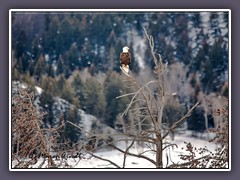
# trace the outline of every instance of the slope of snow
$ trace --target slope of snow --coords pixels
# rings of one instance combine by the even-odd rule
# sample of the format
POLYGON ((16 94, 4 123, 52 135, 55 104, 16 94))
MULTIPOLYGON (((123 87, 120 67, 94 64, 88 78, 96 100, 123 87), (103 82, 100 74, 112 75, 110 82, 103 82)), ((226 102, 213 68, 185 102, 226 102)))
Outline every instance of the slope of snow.
MULTIPOLYGON (((177 163, 179 163, 184 162, 180 159, 179 155, 183 154, 187 154, 184 142, 190 142, 194 145, 193 146, 198 148, 201 147, 206 147, 213 152, 216 146, 212 143, 207 142, 209 141, 193 138, 185 135, 183 136, 176 136, 174 140, 174 143, 176 143, 178 147, 165 151, 163 159, 164 167, 167 165, 166 163, 168 162, 168 165, 172 164, 172 162, 177 163), (168 161, 167 162, 166 156, 167 154, 168 156, 168 161)), ((67 160, 68 165, 70 165, 72 169, 83 170, 93 170, 111 168, 116 168, 115 166, 106 161, 101 160, 98 158, 92 157, 89 159, 90 156, 88 155, 83 158, 73 158, 69 153, 67 160)), ((116 150, 109 149, 105 149, 94 153, 94 155, 95 155, 101 158, 109 160, 115 163, 122 168, 123 164, 124 154, 123 154, 116 150)), ((130 156, 127 156, 126 161, 125 168, 131 168, 135 169, 142 168, 144 169, 155 168, 155 165, 148 161, 144 159, 130 156)), ((144 148, 146 149, 136 148, 131 148, 133 149, 129 151, 137 154, 146 150, 148 149, 144 148)), ((145 152, 144 155, 154 160, 155 156, 153 152, 145 152)), ((122 142, 121 146, 121 150, 125 150, 126 148, 122 142)), ((32 168, 37 168, 41 161, 40 161, 32 168)), ((13 162, 13 166, 15 163, 17 162, 13 162)))
MULTIPOLYGON (((203 147, 207 147, 208 149, 213 151, 215 149, 215 145, 205 140, 200 140, 195 138, 189 137, 181 137, 177 136, 179 137, 175 137, 174 143, 176 143, 178 147, 179 148, 170 149, 165 151, 163 159, 163 162, 165 162, 164 166, 166 166, 167 158, 166 160, 166 155, 170 155, 168 161, 168 165, 172 164, 171 161, 175 163, 179 163, 184 162, 180 159, 179 155, 182 154, 187 154, 184 142, 191 142, 194 146, 198 148, 203 147)), ((95 158, 91 158, 90 160, 86 159, 82 159, 74 168, 116 168, 108 162, 100 160, 101 159, 95 158)), ((125 169, 126 168, 155 168, 155 165, 148 161, 144 159, 130 156, 127 156, 125 169)), ((122 167, 123 163, 124 155, 118 151, 116 150, 112 150, 110 151, 106 151, 96 152, 95 155, 112 161, 122 167)), ((155 156, 153 152, 152 152, 145 153, 146 156, 154 160, 155 156)), ((143 150, 136 149, 129 151, 138 154, 138 152, 143 150)), ((144 148, 145 152, 148 149, 144 148)), ((125 148, 126 147, 122 148, 124 150, 125 148)))

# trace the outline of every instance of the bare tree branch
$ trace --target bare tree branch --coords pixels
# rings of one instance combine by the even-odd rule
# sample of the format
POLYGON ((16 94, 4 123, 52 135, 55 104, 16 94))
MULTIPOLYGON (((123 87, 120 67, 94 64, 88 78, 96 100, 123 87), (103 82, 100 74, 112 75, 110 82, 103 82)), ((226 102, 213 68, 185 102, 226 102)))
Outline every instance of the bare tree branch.
POLYGON ((181 119, 176 122, 168 129, 167 128, 168 131, 167 132, 163 137, 163 138, 167 137, 167 136, 171 131, 175 131, 174 130, 178 125, 189 117, 194 109, 198 106, 199 102, 198 102, 187 112, 188 113, 184 115, 181 119))
POLYGON ((119 151, 124 154, 126 153, 128 155, 140 158, 145 159, 152 163, 152 164, 156 165, 155 161, 147 157, 142 155, 138 155, 133 153, 127 152, 111 144, 108 144, 111 146, 115 149, 119 151))
MULTIPOLYGON (((131 143, 125 151, 125 152, 129 152, 129 150, 133 145, 135 141, 135 138, 134 138, 131 143)), ((126 161, 127 153, 124 153, 123 167, 124 169, 125 167, 126 161)))
POLYGON ((94 154, 90 152, 87 153, 94 157, 101 160, 108 162, 118 168, 122 168, 121 167, 112 161, 101 157, 94 154))
POLYGON ((204 156, 199 158, 197 158, 189 162, 177 164, 172 164, 167 167, 168 168, 182 168, 187 167, 192 164, 197 162, 198 164, 199 162, 199 160, 206 159, 206 160, 210 160, 211 159, 209 155, 204 156))

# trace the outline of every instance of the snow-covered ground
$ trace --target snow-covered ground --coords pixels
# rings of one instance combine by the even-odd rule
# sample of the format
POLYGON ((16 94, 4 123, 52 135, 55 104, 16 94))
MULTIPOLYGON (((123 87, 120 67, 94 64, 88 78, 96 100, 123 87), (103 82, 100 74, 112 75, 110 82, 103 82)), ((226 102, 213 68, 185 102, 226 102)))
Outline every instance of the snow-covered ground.
MULTIPOLYGON (((179 136, 175 136, 173 144, 174 143, 179 147, 172 148, 168 150, 165 151, 163 159, 164 166, 166 166, 167 161, 169 166, 172 162, 177 163, 184 162, 180 159, 179 155, 182 154, 188 154, 185 150, 187 145, 183 142, 191 142, 193 146, 198 148, 201 147, 206 147, 210 150, 214 151, 216 145, 205 140, 194 138, 186 134, 179 136), (166 157, 168 154, 168 162, 166 158, 166 157)), ((75 168, 80 170, 95 169, 116 168, 115 166, 106 161, 104 161, 98 158, 92 157, 90 159, 86 158, 81 159, 77 158, 70 158, 70 154, 68 159, 67 157, 67 163, 72 167, 70 168, 75 168)), ((97 156, 104 159, 107 159, 117 164, 118 166, 123 167, 123 160, 124 155, 118 151, 116 150, 112 150, 108 149, 110 150, 103 150, 93 153, 97 156)), ((135 168, 133 169, 142 168, 146 169, 151 168, 155 168, 154 164, 144 159, 130 156, 127 156, 126 161, 125 168, 135 168)), ((133 148, 129 151, 137 154, 142 152, 147 149, 135 148, 133 148)), ((156 155, 152 152, 145 152, 144 155, 154 160, 156 155)), ((125 150, 126 147, 123 142, 121 145, 121 149, 125 150)), ((37 168, 38 166, 41 162, 40 161, 32 168, 37 168)), ((15 163, 17 162, 13 162, 13 166, 15 163)))
MULTIPOLYGON (((178 147, 176 149, 176 147, 172 149, 166 150, 164 154, 163 160, 164 164, 165 167, 167 162, 166 157, 167 153, 169 155, 170 153, 168 165, 172 164, 171 161, 175 163, 177 163, 184 162, 180 159, 179 155, 182 154, 188 154, 185 150, 187 145, 183 142, 191 142, 193 146, 197 147, 198 148, 202 147, 206 147, 210 150, 214 151, 215 147, 215 145, 205 140, 202 140, 190 137, 182 137, 176 136, 173 143, 176 143, 178 147)), ((77 168, 113 168, 115 167, 108 162, 104 161, 103 161, 97 158, 91 158, 90 160, 84 159, 83 159, 74 167, 77 168)), ((131 156, 127 156, 125 168, 155 168, 155 166, 150 162, 144 159, 131 156)), ((95 155, 99 156, 106 159, 110 160, 122 167, 123 163, 124 155, 118 151, 117 150, 114 150, 110 151, 103 151, 95 153, 95 155)), ((144 154, 145 155, 149 158, 153 159, 154 161, 155 155, 153 152, 149 152, 144 154)), ((137 154, 141 152, 139 151, 144 151, 134 148, 130 152, 136 153, 137 154)), ((148 149, 143 149, 146 150, 148 149)))

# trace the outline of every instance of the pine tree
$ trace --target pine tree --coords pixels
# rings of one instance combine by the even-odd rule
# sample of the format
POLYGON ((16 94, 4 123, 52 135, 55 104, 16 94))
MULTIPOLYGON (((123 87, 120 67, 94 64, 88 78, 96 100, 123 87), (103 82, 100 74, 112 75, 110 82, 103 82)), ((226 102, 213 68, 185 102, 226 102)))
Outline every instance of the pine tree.
POLYGON ((177 49, 175 57, 176 58, 180 61, 183 62, 185 62, 190 58, 188 52, 187 54, 188 49, 189 41, 187 28, 186 28, 188 25, 188 21, 187 14, 183 13, 179 15, 178 14, 175 20, 175 25, 174 23, 175 30, 174 34, 175 34, 176 49, 177 49))
MULTIPOLYGON (((70 103, 72 104, 74 103, 78 103, 75 101, 75 94, 74 90, 70 85, 68 82, 66 82, 61 90, 60 95, 60 97, 64 99, 70 103)), ((77 105, 79 104, 75 104, 77 105)))
POLYGON ((15 67, 13 67, 11 71, 12 72, 11 77, 13 81, 15 80, 19 80, 20 76, 20 74, 17 68, 15 67))
POLYGON ((61 130, 60 135, 60 141, 64 143, 67 141, 70 141, 70 145, 74 145, 73 144, 78 142, 81 137, 82 133, 79 129, 80 128, 77 128, 71 124, 66 121, 68 121, 79 126, 80 126, 81 122, 81 118, 78 114, 78 110, 76 108, 72 109, 70 108, 68 111, 64 112, 63 116, 64 122, 64 126, 61 130))
POLYGON ((36 63, 34 71, 34 74, 37 80, 37 81, 41 78, 41 74, 42 76, 46 71, 46 64, 45 59, 43 55, 44 54, 40 54, 40 55, 36 63))
POLYGON ((35 66, 34 65, 34 61, 31 61, 29 65, 29 72, 30 76, 34 76, 34 72, 35 66))
POLYGON ((100 83, 97 82, 95 78, 88 78, 84 84, 83 93, 84 101, 82 101, 82 105, 84 110, 86 110, 87 113, 92 114, 98 117, 100 117, 104 114, 105 108, 105 98, 101 96, 103 96, 103 91, 100 83))
POLYGON ((171 126, 184 115, 185 111, 184 113, 184 107, 182 105, 175 101, 170 102, 168 101, 163 110, 163 123, 166 123, 167 126, 171 126))
POLYGON ((58 80, 57 83, 57 94, 60 95, 62 90, 63 90, 64 87, 66 83, 66 77, 65 79, 64 75, 61 75, 58 80))
POLYGON ((187 120, 188 122, 188 129, 193 131, 193 135, 195 136, 197 132, 200 132, 201 133, 205 131, 206 130, 205 127, 204 110, 202 107, 198 107, 192 112, 191 116, 192 117, 187 120))
POLYGON ((42 48, 42 44, 41 39, 38 34, 36 34, 33 40, 32 45, 32 52, 31 50, 32 54, 32 58, 36 58, 40 56, 41 53, 43 53, 42 48))
POLYGON ((76 94, 76 97, 79 103, 79 106, 82 107, 82 102, 84 101, 83 92, 83 83, 81 79, 79 74, 77 74, 74 78, 72 83, 71 85, 73 88, 76 94))
POLYGON ((54 104, 54 98, 52 94, 52 93, 45 91, 44 90, 40 97, 40 105, 42 108, 45 113, 46 111, 46 115, 44 117, 43 122, 44 120, 44 124, 47 128, 47 126, 52 127, 53 127, 54 123, 54 121, 53 123, 54 118, 52 110, 53 102, 54 104))
POLYGON ((16 53, 16 57, 17 59, 21 57, 25 52, 26 54, 27 48, 27 44, 26 46, 27 40, 26 32, 23 30, 22 29, 18 37, 12 37, 17 39, 14 39, 13 44, 14 49, 16 53))
POLYGON ((20 58, 18 58, 16 67, 19 73, 22 74, 24 73, 23 65, 23 61, 21 56, 20 58))
POLYGON ((107 124, 112 127, 113 127, 119 113, 123 111, 126 107, 126 103, 127 104, 129 100, 126 96, 126 98, 117 99, 115 98, 126 92, 125 86, 124 85, 118 74, 114 72, 108 72, 107 77, 104 83, 105 91, 106 106, 106 114, 105 118, 106 124, 107 124))
POLYGON ((67 52, 65 57, 67 64, 72 72, 74 70, 80 65, 79 60, 79 54, 78 49, 76 43, 73 43, 70 48, 68 52, 67 52))
POLYGON ((50 125, 48 126, 53 127, 55 123, 54 121, 53 123, 54 118, 52 108, 54 101, 54 97, 56 94, 56 88, 57 90, 56 83, 57 83, 55 79, 51 77, 45 76, 43 76, 40 83, 40 87, 44 90, 43 91, 40 97, 40 108, 41 106, 46 113, 47 113, 44 117, 45 126, 50 125))
POLYGON ((57 95, 64 99, 70 103, 71 103, 75 102, 74 97, 75 99, 76 94, 73 87, 71 85, 66 79, 64 75, 61 75, 58 80, 56 85, 57 87, 57 95))
POLYGON ((43 39, 44 52, 45 52, 50 55, 50 60, 54 57, 58 58, 58 56, 60 53, 59 51, 57 54, 56 49, 57 43, 56 39, 59 38, 58 35, 59 31, 59 27, 60 21, 58 15, 55 15, 51 20, 51 21, 48 27, 49 27, 48 30, 45 34, 44 41, 43 39))
POLYGON ((60 75, 64 73, 64 60, 62 56, 63 55, 59 55, 58 61, 57 62, 57 66, 56 75, 60 75))

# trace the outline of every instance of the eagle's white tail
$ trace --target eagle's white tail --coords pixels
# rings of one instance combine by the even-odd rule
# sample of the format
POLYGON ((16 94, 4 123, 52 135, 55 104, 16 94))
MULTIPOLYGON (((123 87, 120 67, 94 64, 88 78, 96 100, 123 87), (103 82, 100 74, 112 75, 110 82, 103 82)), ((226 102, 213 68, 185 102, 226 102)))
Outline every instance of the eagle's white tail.
POLYGON ((121 66, 123 70, 127 73, 129 72, 129 65, 126 65, 122 64, 122 66, 121 66))

